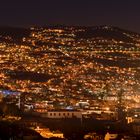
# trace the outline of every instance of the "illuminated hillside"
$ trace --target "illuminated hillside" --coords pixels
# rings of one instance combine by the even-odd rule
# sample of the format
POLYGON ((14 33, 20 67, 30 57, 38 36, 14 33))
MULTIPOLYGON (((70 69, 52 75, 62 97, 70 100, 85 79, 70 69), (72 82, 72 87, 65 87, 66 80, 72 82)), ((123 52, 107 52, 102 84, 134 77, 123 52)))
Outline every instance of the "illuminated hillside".
POLYGON ((104 95, 116 95, 119 89, 123 88, 127 96, 128 95, 139 95, 140 88, 140 36, 139 34, 127 31, 114 27, 105 26, 95 27, 78 27, 56 26, 50 26, 52 27, 34 28, 23 30, 16 30, 0 29, 0 37, 1 41, 0 46, 0 76, 1 80, 0 83, 1 89, 8 89, 13 91, 17 91, 37 94, 54 97, 62 95, 68 96, 74 98, 78 97, 83 98, 93 97, 104 92, 104 95), (3 34, 3 30, 7 31, 3 34))

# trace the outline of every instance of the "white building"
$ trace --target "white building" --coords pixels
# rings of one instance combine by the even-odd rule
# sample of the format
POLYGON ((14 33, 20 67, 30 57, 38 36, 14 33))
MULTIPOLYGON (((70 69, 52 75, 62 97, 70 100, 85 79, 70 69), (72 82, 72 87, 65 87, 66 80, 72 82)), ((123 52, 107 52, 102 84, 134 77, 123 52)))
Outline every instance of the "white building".
POLYGON ((111 134, 108 132, 107 132, 104 139, 107 140, 112 140, 117 138, 118 134, 111 134))
POLYGON ((64 138, 64 134, 59 131, 55 131, 51 132, 48 128, 39 128, 39 126, 34 130, 37 132, 43 137, 46 138, 56 137, 57 138, 64 138))
POLYGON ((80 118, 81 120, 82 116, 82 112, 81 111, 73 110, 50 110, 52 111, 48 111, 47 116, 47 118, 53 118, 57 119, 58 117, 58 119, 65 118, 80 118))
POLYGON ((79 101, 81 102, 76 103, 76 107, 77 106, 81 108, 89 108, 90 104, 87 102, 79 101))

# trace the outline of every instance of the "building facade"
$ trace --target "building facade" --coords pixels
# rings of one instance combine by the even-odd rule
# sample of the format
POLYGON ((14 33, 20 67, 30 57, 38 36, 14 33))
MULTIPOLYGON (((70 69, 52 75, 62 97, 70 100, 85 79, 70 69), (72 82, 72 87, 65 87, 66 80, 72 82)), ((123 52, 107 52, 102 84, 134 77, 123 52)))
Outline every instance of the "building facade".
POLYGON ((78 111, 73 111, 69 110, 71 111, 67 110, 63 110, 57 111, 58 110, 54 111, 55 110, 51 111, 48 111, 47 114, 47 118, 54 118, 58 119, 65 118, 77 118, 81 119, 82 117, 82 112, 78 111))

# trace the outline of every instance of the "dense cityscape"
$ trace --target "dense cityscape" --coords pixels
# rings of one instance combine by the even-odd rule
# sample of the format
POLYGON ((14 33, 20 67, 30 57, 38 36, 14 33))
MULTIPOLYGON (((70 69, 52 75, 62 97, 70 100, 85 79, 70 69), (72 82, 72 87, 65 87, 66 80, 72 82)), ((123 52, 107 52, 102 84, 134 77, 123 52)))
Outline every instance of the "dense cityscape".
MULTIPOLYGON (((72 123, 76 120, 80 120, 80 124, 78 123, 84 130, 84 134, 83 139, 88 139, 96 137, 99 139, 104 139, 104 135, 100 136, 91 133, 86 136, 87 132, 93 132, 98 128, 87 125, 86 127, 86 120, 90 124, 97 122, 97 126, 101 127, 100 122, 104 126, 106 140, 109 134, 105 132, 112 131, 107 128, 115 124, 117 126, 124 125, 124 131, 132 129, 131 130, 133 138, 126 133, 121 134, 123 139, 136 139, 140 134, 140 81, 140 34, 121 29, 116 27, 108 26, 81 27, 79 26, 66 26, 56 25, 58 26, 36 27, 31 27, 30 29, 12 28, 1 28, 0 31, 0 84, 0 94, 1 106, 0 112, 2 116, 1 121, 19 121, 19 124, 24 122, 26 127, 30 128, 29 125, 33 121, 35 125, 32 129, 39 133, 43 138, 57 137, 69 139, 59 132, 56 135, 52 133, 48 137, 48 128, 52 128, 48 124, 58 123, 57 121, 67 122, 72 123), (26 115, 32 116, 31 120, 26 115), (35 119, 40 117, 40 121, 35 119), (108 122, 113 124, 105 124, 108 122), (45 127, 41 125, 45 123, 45 127)), ((115 130, 114 139, 119 135, 116 128, 115 130)), ((64 131, 58 127, 55 126, 51 129, 64 131)))

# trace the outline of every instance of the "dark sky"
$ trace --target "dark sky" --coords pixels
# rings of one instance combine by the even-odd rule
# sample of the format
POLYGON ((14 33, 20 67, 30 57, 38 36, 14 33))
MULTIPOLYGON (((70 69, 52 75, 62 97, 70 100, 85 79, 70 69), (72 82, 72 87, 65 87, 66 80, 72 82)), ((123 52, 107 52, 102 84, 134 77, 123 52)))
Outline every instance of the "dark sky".
POLYGON ((110 25, 117 26, 134 31, 136 31, 140 33, 140 0, 5 0, 1 0, 0 3, 0 26, 23 26, 25 27, 33 25, 45 25, 56 24, 77 25, 110 25))

